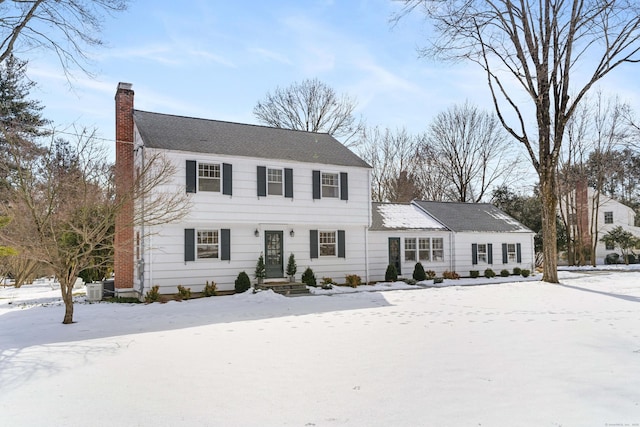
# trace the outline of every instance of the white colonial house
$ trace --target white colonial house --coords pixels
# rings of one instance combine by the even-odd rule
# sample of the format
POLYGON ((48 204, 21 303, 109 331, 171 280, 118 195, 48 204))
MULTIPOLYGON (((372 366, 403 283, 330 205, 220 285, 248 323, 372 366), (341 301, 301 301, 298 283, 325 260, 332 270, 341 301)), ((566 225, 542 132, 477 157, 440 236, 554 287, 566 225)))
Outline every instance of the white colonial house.
POLYGON ((426 270, 431 270, 440 275, 445 271, 456 272, 462 276, 468 276, 471 270, 483 271, 489 267, 497 273, 504 269, 511 271, 516 267, 533 270, 535 257, 532 231, 490 204, 420 201, 416 200, 408 204, 388 203, 373 203, 373 222, 369 232, 370 274, 375 278, 383 277, 388 264, 394 264, 402 277, 411 277, 416 263, 420 262, 426 270))
MULTIPOLYGON (((117 111, 130 110, 133 132, 132 148, 135 165, 159 152, 171 160, 178 171, 171 186, 181 186, 190 197, 191 209, 180 223, 144 228, 140 225, 134 229, 135 236, 131 241, 136 247, 128 252, 133 262, 129 267, 124 261, 121 266, 133 268, 132 283, 119 283, 118 278, 125 275, 116 270, 116 289, 122 292, 144 293, 157 284, 164 293, 174 293, 178 284, 199 292, 207 281, 217 282, 219 290, 231 290, 239 272, 244 271, 252 278, 258 257, 263 254, 266 266, 266 278, 284 278, 288 255, 294 254, 300 272, 310 266, 317 276, 343 277, 348 274, 356 274, 367 280, 366 243, 371 207, 369 174, 370 166, 330 135, 146 112, 133 109, 132 86, 120 83, 119 91, 126 91, 129 96, 116 98, 130 106, 117 105, 117 111)), ((117 168, 124 167, 116 158, 117 168)))
POLYGON ((464 277, 471 269, 533 267, 533 233, 491 205, 423 202, 418 200, 410 204, 372 204, 370 197, 370 166, 330 135, 134 110, 134 94, 130 84, 120 82, 116 95, 116 185, 120 194, 131 188, 136 172, 144 169, 146 161, 160 154, 171 161, 176 171, 169 183, 154 191, 183 191, 190 203, 188 213, 181 221, 160 225, 132 223, 138 205, 126 207, 116 220, 115 289, 117 294, 142 296, 157 284, 161 293, 175 293, 179 284, 200 292, 207 282, 215 282, 221 291, 232 291, 239 272, 245 271, 252 279, 258 257, 264 255, 267 280, 285 279, 287 258, 293 253, 298 267, 298 281, 303 270, 310 266, 317 278, 328 277, 343 283, 346 275, 359 275, 363 282, 382 281, 388 263, 395 263, 402 276, 411 277, 416 260, 424 261, 425 269, 458 271, 464 277))

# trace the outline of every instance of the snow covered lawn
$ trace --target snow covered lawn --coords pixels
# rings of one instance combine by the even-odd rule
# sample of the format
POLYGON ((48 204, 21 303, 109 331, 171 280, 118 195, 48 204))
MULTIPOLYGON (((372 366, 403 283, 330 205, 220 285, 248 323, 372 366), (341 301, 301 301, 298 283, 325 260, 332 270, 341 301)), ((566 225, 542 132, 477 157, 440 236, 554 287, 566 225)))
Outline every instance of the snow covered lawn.
POLYGON ((463 286, 333 294, 289 298, 266 292, 148 305, 99 303, 75 305, 75 325, 62 325, 63 309, 56 290, 40 285, 0 289, 0 425, 5 426, 509 426, 640 426, 640 271, 630 272, 561 272, 561 286, 534 282, 506 283, 490 286, 463 286))

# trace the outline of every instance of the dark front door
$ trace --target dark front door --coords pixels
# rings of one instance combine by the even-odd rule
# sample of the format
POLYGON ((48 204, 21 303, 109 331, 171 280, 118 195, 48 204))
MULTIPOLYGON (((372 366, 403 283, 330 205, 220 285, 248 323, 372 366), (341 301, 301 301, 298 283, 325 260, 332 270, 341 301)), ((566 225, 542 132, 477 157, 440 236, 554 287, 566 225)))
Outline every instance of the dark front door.
POLYGON ((389 246, 388 250, 389 254, 389 265, 395 265, 398 275, 402 274, 401 273, 400 260, 400 238, 391 237, 389 240, 389 246))
POLYGON ((266 278, 279 278, 284 277, 283 272, 283 231, 265 231, 265 262, 266 278))

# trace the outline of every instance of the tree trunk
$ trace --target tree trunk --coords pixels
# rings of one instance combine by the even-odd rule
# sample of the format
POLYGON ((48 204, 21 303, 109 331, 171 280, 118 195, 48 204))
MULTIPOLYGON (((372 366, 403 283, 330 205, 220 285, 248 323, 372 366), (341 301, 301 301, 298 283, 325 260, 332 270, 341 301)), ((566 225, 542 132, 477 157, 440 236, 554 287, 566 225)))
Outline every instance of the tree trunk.
POLYGON ((65 306, 65 313, 64 318, 62 324, 69 324, 73 323, 73 312, 74 308, 73 303, 73 283, 65 278, 60 278, 60 283, 62 298, 64 302, 65 306))
POLYGON ((557 270, 557 235, 556 220, 557 198, 554 172, 551 170, 547 170, 540 174, 541 188, 542 216, 543 248, 543 281, 551 283, 558 283, 557 270))

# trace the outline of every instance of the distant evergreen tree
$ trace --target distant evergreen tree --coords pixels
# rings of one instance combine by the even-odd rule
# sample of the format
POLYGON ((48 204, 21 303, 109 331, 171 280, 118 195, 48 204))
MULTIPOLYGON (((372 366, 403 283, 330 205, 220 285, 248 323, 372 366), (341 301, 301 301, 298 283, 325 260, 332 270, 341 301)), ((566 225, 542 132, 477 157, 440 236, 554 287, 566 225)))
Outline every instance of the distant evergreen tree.
POLYGON ((29 153, 35 157, 43 152, 36 145, 35 139, 47 133, 41 128, 49 122, 41 116, 43 108, 39 101, 29 99, 30 91, 37 84, 26 77, 27 62, 10 55, 5 62, 0 63, 0 191, 7 189, 10 179, 11 171, 16 169, 9 149, 17 149, 29 153))

